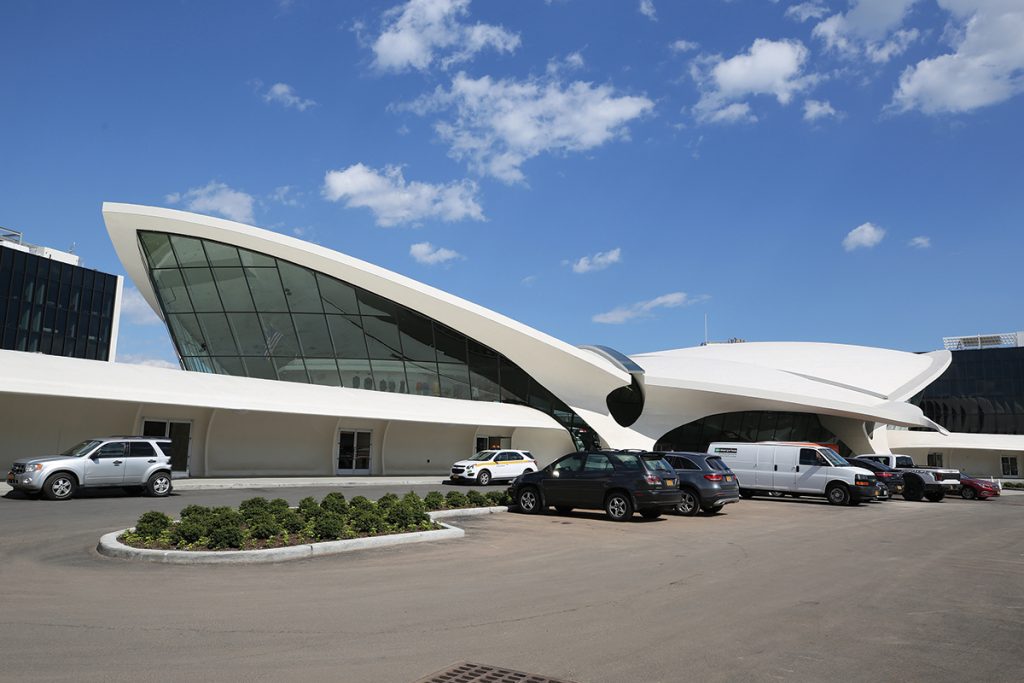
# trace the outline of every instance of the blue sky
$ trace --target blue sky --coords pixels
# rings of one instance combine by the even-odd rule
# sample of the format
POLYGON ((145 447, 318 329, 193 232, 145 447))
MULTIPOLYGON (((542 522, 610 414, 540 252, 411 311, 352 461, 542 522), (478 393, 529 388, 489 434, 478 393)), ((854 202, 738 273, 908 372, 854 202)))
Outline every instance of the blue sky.
MULTIPOLYGON (((224 216, 323 244, 470 299, 575 344, 603 343, 629 353, 692 345, 703 340, 705 313, 715 339, 835 341, 912 350, 937 349, 944 335, 1020 330, 1024 135, 1024 0, 704 0, 700 2, 567 0, 360 2, 39 2, 7 0, 0 10, 0 225, 24 231, 29 242, 76 250, 90 267, 123 274, 101 222, 103 200, 159 205, 224 216)), ((129 288, 119 356, 133 362, 174 362, 167 336, 129 288)))

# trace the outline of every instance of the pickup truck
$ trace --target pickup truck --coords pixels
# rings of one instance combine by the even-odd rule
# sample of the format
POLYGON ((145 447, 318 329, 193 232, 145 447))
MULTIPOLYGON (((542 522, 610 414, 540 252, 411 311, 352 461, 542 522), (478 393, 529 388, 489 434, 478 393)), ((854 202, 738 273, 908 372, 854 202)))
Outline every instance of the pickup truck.
POLYGON ((930 467, 917 466, 911 456, 895 454, 868 454, 858 456, 859 459, 866 459, 886 465, 903 473, 905 486, 902 496, 909 501, 919 501, 924 498, 932 502, 940 502, 947 493, 958 491, 961 485, 959 470, 930 467))

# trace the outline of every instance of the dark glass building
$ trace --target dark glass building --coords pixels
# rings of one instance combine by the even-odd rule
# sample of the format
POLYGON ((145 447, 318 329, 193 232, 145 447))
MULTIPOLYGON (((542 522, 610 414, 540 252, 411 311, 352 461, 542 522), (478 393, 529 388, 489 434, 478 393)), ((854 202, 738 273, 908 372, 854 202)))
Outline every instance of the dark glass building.
POLYGON ((822 425, 818 416, 812 413, 765 411, 747 411, 712 415, 681 426, 669 432, 660 438, 655 446, 656 450, 675 451, 706 452, 710 443, 722 441, 727 442, 790 441, 819 443, 830 445, 843 455, 851 453, 850 449, 831 432, 822 425))
POLYGON ((503 355, 430 318, 366 290, 293 263, 223 243, 167 233, 140 232, 140 241, 152 282, 183 366, 193 371, 428 396, 522 404, 554 416, 576 439, 578 444, 590 447, 595 434, 570 408, 503 355))
POLYGON ((1024 347, 1011 347, 953 351, 951 364, 941 376, 911 400, 919 406, 926 416, 952 432, 999 434, 1024 434, 1024 347))
POLYGON ((5 349, 97 360, 110 359, 118 281, 116 276, 37 255, 0 242, 0 348, 5 349))

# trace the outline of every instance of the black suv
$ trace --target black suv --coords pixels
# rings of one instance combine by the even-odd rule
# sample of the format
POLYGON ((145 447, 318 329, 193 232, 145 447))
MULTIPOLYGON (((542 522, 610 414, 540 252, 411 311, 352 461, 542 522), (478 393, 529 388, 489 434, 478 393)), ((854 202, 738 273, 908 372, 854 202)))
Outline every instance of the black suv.
POLYGON ((516 478, 509 489, 512 499, 522 512, 533 514, 544 512, 552 505, 563 514, 576 508, 591 509, 603 509, 613 521, 628 521, 636 510, 645 518, 654 519, 678 505, 681 497, 675 472, 659 453, 605 450, 601 451, 572 453, 564 456, 539 471, 524 474, 516 478))
POLYGON ((866 458, 862 459, 857 457, 846 458, 851 466, 860 467, 869 470, 875 474, 878 485, 885 485, 885 491, 880 496, 880 498, 886 499, 898 494, 902 494, 905 488, 903 472, 893 469, 884 464, 873 461, 866 458))
POLYGON ((708 515, 718 513, 725 504, 734 503, 739 500, 739 487, 735 475, 719 456, 706 453, 686 452, 664 453, 664 458, 675 470, 678 475, 682 498, 675 511, 687 516, 695 515, 702 510, 708 515))

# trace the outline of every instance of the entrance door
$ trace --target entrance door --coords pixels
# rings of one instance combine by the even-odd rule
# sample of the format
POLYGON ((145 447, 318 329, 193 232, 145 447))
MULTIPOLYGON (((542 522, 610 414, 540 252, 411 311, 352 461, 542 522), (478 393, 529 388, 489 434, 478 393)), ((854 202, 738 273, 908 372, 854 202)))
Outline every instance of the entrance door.
POLYGON ((371 439, 372 431, 352 430, 343 430, 339 431, 336 473, 340 475, 370 475, 371 439))
POLYGON ((143 420, 142 436, 171 438, 171 466, 173 471, 187 472, 189 463, 191 436, 191 421, 177 421, 154 419, 148 419, 143 420))

